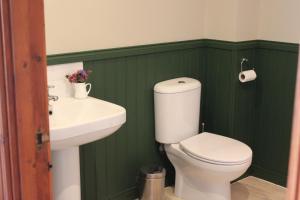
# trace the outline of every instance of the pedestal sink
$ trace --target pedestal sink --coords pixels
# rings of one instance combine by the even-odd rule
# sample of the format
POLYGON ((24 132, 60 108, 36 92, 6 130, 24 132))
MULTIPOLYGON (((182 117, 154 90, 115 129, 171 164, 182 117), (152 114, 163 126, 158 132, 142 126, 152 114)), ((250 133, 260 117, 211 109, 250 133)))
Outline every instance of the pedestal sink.
POLYGON ((126 120, 126 112, 123 107, 104 101, 90 97, 80 100, 69 97, 60 97, 58 101, 51 103, 53 108, 53 114, 49 116, 50 124, 50 138, 53 164, 54 200, 81 200, 80 181, 79 147, 78 146, 101 139, 110 135, 119 129, 126 120))

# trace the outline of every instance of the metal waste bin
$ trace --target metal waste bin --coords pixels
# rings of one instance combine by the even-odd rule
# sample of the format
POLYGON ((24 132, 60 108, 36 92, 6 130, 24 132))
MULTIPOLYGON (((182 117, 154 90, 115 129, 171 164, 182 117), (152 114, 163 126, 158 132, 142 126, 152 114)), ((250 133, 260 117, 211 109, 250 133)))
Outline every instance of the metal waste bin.
POLYGON ((140 171, 139 179, 138 183, 139 193, 139 199, 142 200, 163 200, 164 194, 165 179, 166 171, 163 167, 157 165, 153 165, 151 166, 146 166, 141 168, 140 171))

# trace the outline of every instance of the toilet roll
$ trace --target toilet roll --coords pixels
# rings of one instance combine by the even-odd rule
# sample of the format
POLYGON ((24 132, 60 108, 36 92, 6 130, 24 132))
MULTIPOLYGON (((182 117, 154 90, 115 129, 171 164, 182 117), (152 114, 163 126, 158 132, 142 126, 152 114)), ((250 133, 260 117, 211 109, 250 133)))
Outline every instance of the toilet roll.
POLYGON ((242 83, 251 81, 255 80, 257 76, 255 71, 253 70, 246 70, 248 71, 243 71, 239 73, 239 79, 241 83, 242 81, 242 83))

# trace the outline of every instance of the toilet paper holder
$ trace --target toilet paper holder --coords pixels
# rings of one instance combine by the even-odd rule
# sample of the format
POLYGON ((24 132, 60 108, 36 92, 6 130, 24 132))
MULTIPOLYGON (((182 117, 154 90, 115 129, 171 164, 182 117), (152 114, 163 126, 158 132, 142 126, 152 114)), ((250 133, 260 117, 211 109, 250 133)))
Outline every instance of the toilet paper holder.
MULTIPOLYGON (((245 71, 242 69, 245 67, 244 64, 245 63, 249 61, 247 58, 242 58, 241 61, 240 65, 241 69, 240 73, 241 72, 245 71)), ((252 69, 255 70, 254 66, 252 69)))
POLYGON ((243 70, 244 66, 245 68, 244 63, 248 62, 248 59, 246 58, 242 58, 241 63, 241 71, 238 76, 239 81, 243 83, 255 80, 257 77, 257 75, 255 71, 255 68, 254 68, 251 70, 249 69, 245 71, 243 70))

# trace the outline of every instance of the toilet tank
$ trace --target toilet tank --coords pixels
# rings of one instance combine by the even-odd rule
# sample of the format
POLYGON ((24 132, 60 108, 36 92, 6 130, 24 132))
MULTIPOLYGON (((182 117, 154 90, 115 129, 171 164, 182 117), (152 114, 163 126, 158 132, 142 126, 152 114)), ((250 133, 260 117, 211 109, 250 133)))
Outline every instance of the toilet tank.
POLYGON ((197 80, 191 78, 183 77, 160 82, 156 84, 154 88, 154 96, 155 118, 155 136, 156 140, 160 143, 167 144, 177 143, 185 139, 195 135, 199 133, 200 102, 201 90, 201 83, 197 80))

